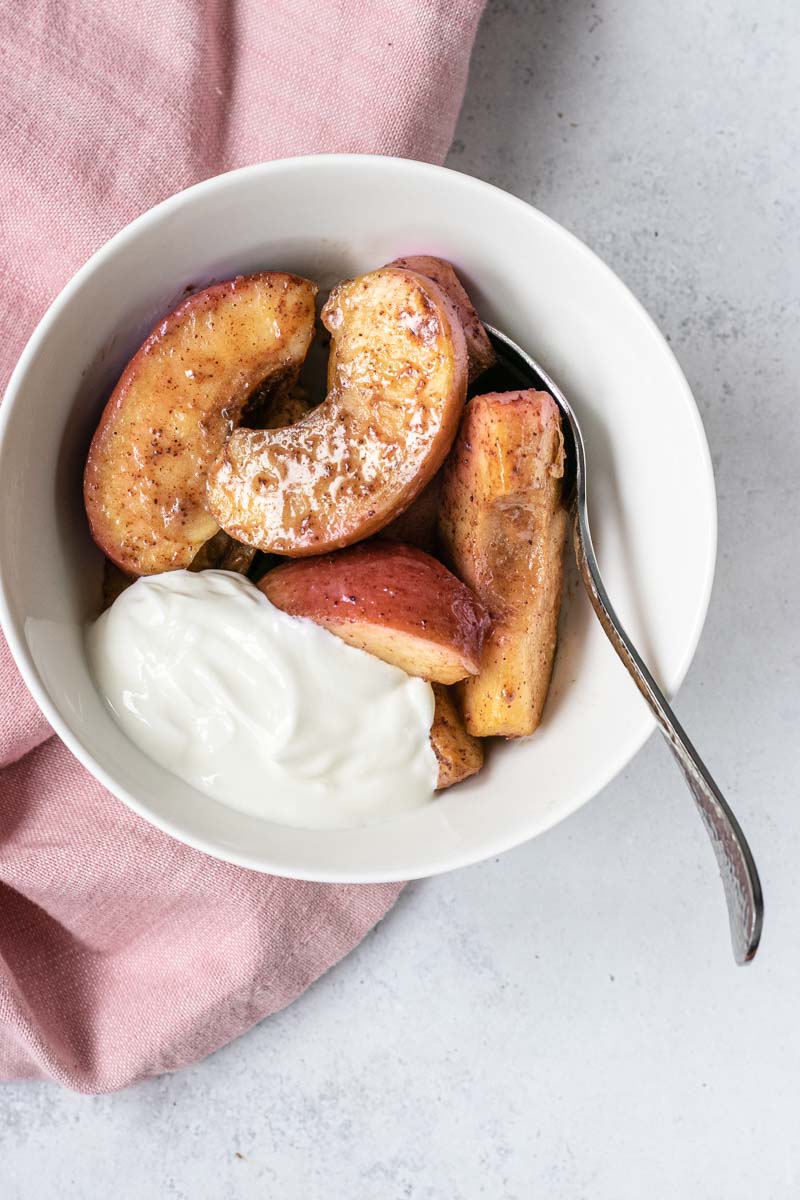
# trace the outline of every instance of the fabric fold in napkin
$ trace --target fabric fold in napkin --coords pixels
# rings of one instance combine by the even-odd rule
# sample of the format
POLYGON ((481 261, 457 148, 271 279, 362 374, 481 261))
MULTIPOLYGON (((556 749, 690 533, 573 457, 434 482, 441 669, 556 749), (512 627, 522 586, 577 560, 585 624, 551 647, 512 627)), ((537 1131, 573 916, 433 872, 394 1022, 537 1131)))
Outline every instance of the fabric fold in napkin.
MULTIPOLYGON (((251 162, 303 153, 344 151, 392 154, 440 162, 450 144, 482 0, 339 3, 332 0, 113 0, 54 5, 47 0, 0 8, 3 228, 1 238, 0 374, 3 388, 25 341, 49 302, 84 260, 125 223, 167 195, 210 175, 251 162)), ((338 886, 287 881, 229 866, 185 847, 151 827, 106 792, 55 738, 22 683, 4 641, 0 643, 0 1078, 49 1078, 83 1092, 104 1092, 194 1062, 285 1005, 352 948, 392 905, 402 885, 338 886)))

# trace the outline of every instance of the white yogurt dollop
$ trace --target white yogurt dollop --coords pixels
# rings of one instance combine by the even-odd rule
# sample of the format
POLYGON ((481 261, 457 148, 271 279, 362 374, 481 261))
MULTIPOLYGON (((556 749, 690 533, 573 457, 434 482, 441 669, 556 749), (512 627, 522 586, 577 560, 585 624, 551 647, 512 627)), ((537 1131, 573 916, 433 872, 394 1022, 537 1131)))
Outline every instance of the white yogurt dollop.
POLYGON ((346 644, 311 621, 283 614, 246 577, 223 571, 175 571, 139 579, 88 629, 87 644, 94 677, 123 730, 148 756, 201 791, 232 808, 282 824, 308 828, 344 828, 371 823, 431 800, 438 770, 429 737, 434 705, 431 685, 346 644))

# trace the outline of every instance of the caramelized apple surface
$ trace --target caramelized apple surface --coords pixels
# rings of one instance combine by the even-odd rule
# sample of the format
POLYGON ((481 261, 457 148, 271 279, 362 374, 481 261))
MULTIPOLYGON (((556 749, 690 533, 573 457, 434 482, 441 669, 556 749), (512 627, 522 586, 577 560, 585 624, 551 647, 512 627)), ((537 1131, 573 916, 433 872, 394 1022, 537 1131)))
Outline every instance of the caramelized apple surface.
POLYGON ((438 257, 422 255, 397 258, 389 265, 411 270, 432 280, 446 294, 453 304, 465 334, 468 359, 468 380, 470 384, 495 363, 495 353, 487 333, 476 311, 468 294, 451 263, 438 257))
POLYGON ((466 394, 467 358, 464 332, 450 301, 436 284, 408 270, 385 268, 335 287, 321 315, 331 337, 328 398, 294 425, 274 430, 236 429, 226 442, 208 477, 207 504, 216 522, 236 539, 269 552, 295 557, 315 555, 357 542, 380 530, 415 499, 440 467, 455 437, 466 394))
POLYGON ((484 749, 482 741, 468 733, 450 689, 441 684, 433 683, 435 703, 434 717, 429 738, 439 766, 437 785, 438 790, 446 789, 477 773, 482 768, 484 760, 484 749))
POLYGON ((440 517, 440 533, 446 560, 483 602, 493 619, 479 674, 462 685, 461 696, 465 726, 472 735, 518 737, 532 733, 541 720, 553 666, 562 589, 564 544, 568 518, 562 499, 563 445, 560 414, 554 399, 544 392, 524 391, 476 396, 467 406, 459 435, 445 469, 440 517))
POLYGON ((206 475, 238 422, 253 390, 266 381, 293 383, 313 336, 315 284, 292 275, 270 272, 220 283, 192 296, 161 320, 125 369, 106 406, 91 444, 84 476, 84 498, 92 535, 99 547, 124 572, 140 575, 189 566, 202 547, 220 529, 206 502, 206 475))

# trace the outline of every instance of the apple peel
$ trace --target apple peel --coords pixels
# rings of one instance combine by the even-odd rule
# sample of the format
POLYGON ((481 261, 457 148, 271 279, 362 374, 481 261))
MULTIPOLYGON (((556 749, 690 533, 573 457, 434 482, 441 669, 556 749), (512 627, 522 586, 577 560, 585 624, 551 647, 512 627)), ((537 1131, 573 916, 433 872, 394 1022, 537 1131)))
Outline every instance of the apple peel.
POLYGON ((220 530, 206 503, 206 474, 244 412, 254 389, 271 381, 279 390, 295 380, 314 334, 316 286, 307 280, 279 272, 267 272, 219 283, 187 298, 158 324, 128 364, 107 403, 91 443, 84 476, 84 499, 92 536, 105 555, 124 573, 139 575, 189 567, 201 547, 220 530))
POLYGON ((391 542, 373 541, 332 554, 284 563, 268 572, 257 585, 274 605, 291 615, 309 618, 353 646, 366 651, 412 675, 446 684, 477 674, 481 665, 483 644, 489 630, 489 617, 474 593, 439 562, 418 548, 391 542))

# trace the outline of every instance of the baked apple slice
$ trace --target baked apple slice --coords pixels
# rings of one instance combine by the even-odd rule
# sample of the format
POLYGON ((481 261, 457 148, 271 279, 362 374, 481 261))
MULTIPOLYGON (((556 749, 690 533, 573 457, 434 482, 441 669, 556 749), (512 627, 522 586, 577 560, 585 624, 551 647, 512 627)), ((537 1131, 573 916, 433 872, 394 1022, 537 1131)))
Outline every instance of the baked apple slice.
MULTIPOLYGON (((455 308, 465 334, 468 359, 468 382, 472 382, 495 363, 496 358, 494 350, 484 327, 452 265, 445 260, 430 256, 411 256, 397 259, 388 265, 412 270, 434 281, 449 297, 455 308)), ((414 502, 381 532, 382 537, 410 543, 432 553, 437 549, 441 475, 441 471, 431 481, 414 502)))
POLYGON ((442 684, 434 683, 433 688, 435 702, 434 717, 429 737, 439 766, 437 785, 439 790, 448 788, 475 774, 482 768, 484 760, 484 748, 481 741, 467 732, 460 713, 450 690, 442 684))
POLYGON ((436 560, 417 548, 377 540, 333 554, 283 564, 269 571, 257 585, 274 605, 293 616, 307 617, 350 644, 404 670, 409 674, 442 683, 452 683, 479 671, 484 639, 489 628, 485 609, 466 586, 436 560))
POLYGON ((229 438, 208 476, 207 499, 213 518, 233 537, 262 550, 294 557, 315 555, 357 542, 380 530, 415 499, 440 467, 455 437, 466 394, 466 348, 463 330, 450 301, 436 284, 408 270, 385 268, 337 286, 322 311, 322 321, 332 335, 328 395, 324 401, 293 426, 271 430, 236 429, 229 438))
POLYGON ((84 498, 92 535, 99 547, 124 572, 138 575, 188 567, 206 541, 220 528, 206 504, 206 474, 241 417, 253 390, 265 383, 284 390, 295 381, 314 333, 316 285, 293 275, 269 272, 224 282, 191 296, 161 320, 125 369, 106 406, 91 444, 84 479, 84 498))
POLYGON ((487 333, 467 293, 453 267, 447 260, 431 256, 417 255, 397 259, 389 265, 414 271, 432 280, 449 298, 453 304, 465 334, 468 359, 468 378, 470 384, 496 361, 495 353, 487 333))
POLYGON ((439 531, 448 563, 482 600, 493 620, 479 674, 462 685, 461 697, 466 728, 472 735, 518 737, 532 733, 540 723, 553 667, 563 580, 563 551, 568 518, 562 499, 563 447, 560 413, 554 400, 546 392, 524 391, 478 396, 468 403, 460 431, 444 472, 439 531))

